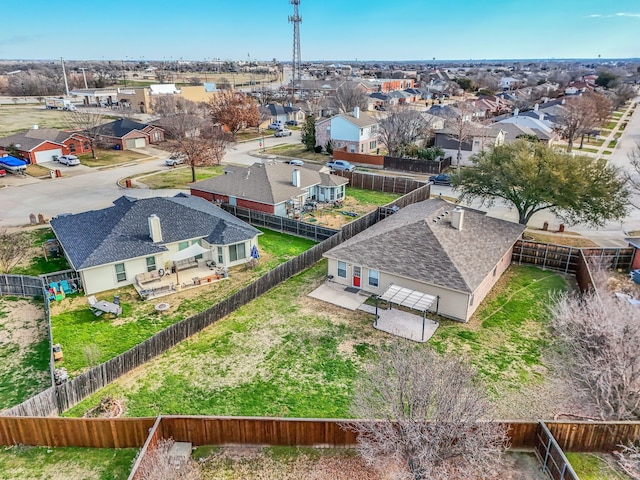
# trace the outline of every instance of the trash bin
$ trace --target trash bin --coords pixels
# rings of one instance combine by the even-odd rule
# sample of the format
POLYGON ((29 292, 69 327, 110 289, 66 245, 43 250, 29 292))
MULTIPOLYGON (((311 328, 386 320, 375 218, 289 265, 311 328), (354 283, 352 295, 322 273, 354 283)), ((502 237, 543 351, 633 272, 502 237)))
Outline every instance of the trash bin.
POLYGON ((117 305, 120 305, 120 296, 118 295, 114 295, 114 298, 113 303, 117 305))
POLYGON ((53 170, 51 170, 50 173, 50 177, 52 178, 56 178, 56 172, 53 170))
POLYGON ((114 150, 120 150, 120 146, 121 145, 118 144, 114 145, 114 150))
POLYGON ((61 171, 58 169, 56 169, 55 172, 55 176, 58 178, 62 177, 61 171))

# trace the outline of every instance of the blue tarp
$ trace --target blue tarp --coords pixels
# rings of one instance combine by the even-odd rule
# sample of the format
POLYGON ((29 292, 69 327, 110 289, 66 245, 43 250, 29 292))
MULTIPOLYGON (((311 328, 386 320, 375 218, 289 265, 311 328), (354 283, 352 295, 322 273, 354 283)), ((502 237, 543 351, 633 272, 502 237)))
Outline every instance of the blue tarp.
POLYGON ((0 163, 1 163, 7 166, 14 167, 26 166, 27 162, 23 160, 16 158, 12 156, 6 156, 4 157, 0 157, 0 163))

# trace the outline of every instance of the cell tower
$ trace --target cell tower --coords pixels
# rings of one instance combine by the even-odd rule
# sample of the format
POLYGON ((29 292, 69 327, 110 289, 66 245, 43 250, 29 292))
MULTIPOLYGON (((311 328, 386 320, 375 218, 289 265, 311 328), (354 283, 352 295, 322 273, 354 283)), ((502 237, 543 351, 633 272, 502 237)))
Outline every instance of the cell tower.
POLYGON ((296 87, 301 83, 301 61, 300 38, 300 23, 302 22, 302 18, 299 14, 298 10, 301 0, 290 0, 290 2, 294 7, 294 14, 288 17, 289 22, 293 24, 294 27, 293 32, 293 60, 292 65, 293 69, 292 86, 292 95, 295 96, 296 87))

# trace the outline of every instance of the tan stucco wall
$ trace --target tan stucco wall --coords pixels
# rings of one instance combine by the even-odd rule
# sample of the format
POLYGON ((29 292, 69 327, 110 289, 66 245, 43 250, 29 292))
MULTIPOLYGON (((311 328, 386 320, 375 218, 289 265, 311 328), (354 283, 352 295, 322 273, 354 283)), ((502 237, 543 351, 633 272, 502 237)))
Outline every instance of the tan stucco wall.
POLYGON ((473 305, 469 305, 468 319, 474 313, 482 301, 491 290, 495 284, 510 265, 511 261, 513 246, 500 260, 495 267, 487 276, 476 290, 473 297, 473 305))
POLYGON ((182 97, 187 100, 195 102, 209 102, 209 100, 218 94, 215 92, 207 92, 202 84, 195 86, 184 86, 180 87, 182 93, 182 97))

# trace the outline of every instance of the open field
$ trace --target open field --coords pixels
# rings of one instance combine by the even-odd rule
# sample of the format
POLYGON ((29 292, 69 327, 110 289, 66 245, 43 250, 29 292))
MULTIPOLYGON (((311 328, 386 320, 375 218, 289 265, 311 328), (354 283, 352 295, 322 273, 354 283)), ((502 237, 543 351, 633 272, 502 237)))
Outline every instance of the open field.
MULTIPOLYGON (((144 184, 153 189, 163 189, 188 188, 188 184, 192 182, 192 172, 190 166, 180 166, 172 168, 165 166, 166 170, 150 174, 145 174, 135 177, 136 181, 144 184)), ((223 166, 209 166, 207 167, 196 167, 196 181, 199 181, 223 174, 223 166)))
MULTIPOLYGON (((200 468, 201 479, 283 480, 313 479, 318 480, 383 480, 391 476, 382 476, 364 464, 354 450, 342 450, 280 447, 264 448, 212 448, 202 447, 195 450, 192 457, 196 459, 204 458, 200 468)), ((540 464, 532 453, 509 452, 505 458, 505 469, 499 474, 502 480, 544 480, 548 478, 539 471, 540 464)))
POLYGON ((119 295, 124 313, 116 318, 106 314, 98 318, 89 310, 86 298, 80 294, 68 295, 64 300, 51 303, 52 327, 54 343, 60 343, 65 355, 64 360, 56 365, 66 367, 71 377, 79 374, 86 368, 105 361, 131 348, 164 328, 198 312, 203 311, 257 278, 277 265, 299 254, 314 245, 313 241, 264 229, 259 239, 260 258, 257 268, 251 269, 241 266, 230 268, 229 279, 189 290, 185 290, 162 298, 172 306, 166 313, 158 314, 154 308, 154 301, 142 301, 133 287, 129 286, 113 291, 99 293, 98 298, 111 300, 114 295, 119 295))
POLYGON ((49 345, 45 315, 42 305, 35 301, 31 301, 14 297, 0 297, 0 410, 16 405, 39 392, 51 386, 51 380, 49 370, 49 345))
POLYGON ((114 166, 137 160, 150 158, 149 156, 130 150, 97 149, 96 152, 96 158, 94 158, 90 152, 78 156, 82 164, 91 167, 97 167, 114 166))
POLYGON ((60 448, 35 447, 22 446, 0 447, 0 478, 19 480, 127 480, 137 449, 60 448))
MULTIPOLYGON (((322 261, 310 269, 293 277, 256 300, 105 388, 66 412, 67 416, 80 416, 107 395, 122 400, 128 416, 151 416, 159 414, 231 415, 348 418, 353 381, 370 355, 371 348, 388 340, 389 336, 372 328, 373 316, 360 311, 350 311, 307 297, 308 293, 324 281, 326 276, 326 262, 322 261)), ((511 266, 468 325, 442 319, 440 327, 430 342, 416 346, 465 355, 475 365, 497 407, 498 418, 550 418, 562 405, 563 391, 555 391, 554 374, 544 358, 552 339, 545 320, 550 291, 565 289, 565 281, 562 276, 530 267, 511 266)))
MULTIPOLYGON (((52 128, 64 130, 72 128, 68 118, 69 112, 54 110, 48 110, 41 106, 11 106, 3 105, 0 109, 0 136, 6 136, 29 129, 36 125, 40 128, 52 128)), ((105 116, 105 122, 118 117, 105 116)))

